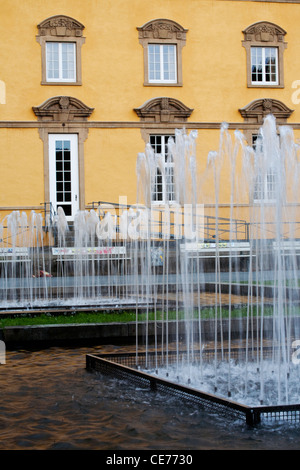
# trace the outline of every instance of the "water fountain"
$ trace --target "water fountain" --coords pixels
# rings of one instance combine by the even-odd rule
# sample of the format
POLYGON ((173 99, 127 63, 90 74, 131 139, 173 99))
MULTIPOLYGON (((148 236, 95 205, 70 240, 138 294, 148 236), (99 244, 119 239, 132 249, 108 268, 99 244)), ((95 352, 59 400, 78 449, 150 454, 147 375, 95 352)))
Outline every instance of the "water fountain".
MULTIPOLYGON (((150 250, 156 246, 155 237, 140 237, 135 257, 143 257, 143 271, 146 299, 163 299, 164 318, 160 318, 154 304, 154 321, 146 322, 145 342, 137 341, 135 355, 125 356, 87 357, 87 367, 126 376, 129 370, 133 379, 149 383, 151 387, 180 395, 217 409, 244 416, 249 424, 260 422, 262 416, 276 416, 299 419, 299 362, 297 356, 298 339, 300 334, 298 277, 299 229, 297 224, 299 195, 299 177, 298 146, 294 143, 293 130, 284 126, 277 130, 275 118, 271 115, 266 118, 257 138, 255 149, 246 145, 242 134, 237 130, 232 137, 226 124, 222 125, 219 150, 209 154, 207 168, 202 181, 214 189, 215 225, 215 241, 205 239, 203 204, 208 206, 202 193, 199 211, 197 189, 203 186, 196 181, 195 132, 186 135, 184 131, 177 131, 175 141, 169 141, 169 156, 174 164, 174 176, 177 200, 181 207, 166 207, 163 246, 165 257, 159 282, 155 282, 156 271, 151 265, 150 250), (229 187, 229 231, 224 236, 223 219, 218 212, 222 209, 219 199, 220 186, 225 184, 229 187), (242 239, 236 227, 240 212, 249 211, 247 237, 242 239), (201 301, 203 292, 213 289, 215 300, 207 319, 201 301), (214 272, 207 273, 211 261, 213 256, 214 272), (227 292, 226 308, 222 299, 223 292, 227 292), (241 261, 247 263, 247 270, 241 270, 241 261), (170 310, 175 312, 174 320, 170 320, 170 310), (223 170, 231 179, 224 180, 223 170), (240 297, 238 310, 235 295, 240 297), (180 212, 186 216, 181 224, 180 212), (176 281, 169 282, 175 272, 176 281), (212 283, 207 282, 211 275, 212 283)), ((145 207, 150 207, 156 168, 155 159, 150 147, 146 147, 146 152, 138 157, 138 180, 141 184, 145 207)), ((145 208, 143 230, 148 236, 152 218, 151 211, 145 208)), ((169 176, 161 171, 167 188, 169 176)), ((153 310, 152 304, 146 315, 153 310)))
POLYGON ((29 309, 51 307, 136 308, 136 345, 134 354, 101 358, 87 355, 87 366, 126 375, 128 371, 135 380, 149 381, 151 387, 164 389, 198 401, 203 404, 229 410, 236 415, 246 415, 247 422, 258 421, 262 413, 287 413, 300 417, 298 342, 300 338, 298 273, 299 241, 299 174, 298 151, 291 128, 283 126, 277 129, 274 117, 269 115, 256 138, 255 149, 246 145, 242 132, 236 131, 232 134, 226 124, 221 126, 219 150, 209 153, 205 170, 200 177, 197 172, 196 151, 197 131, 178 130, 169 142, 168 165, 154 154, 150 145, 137 158, 137 204, 129 208, 102 204, 95 210, 78 212, 71 228, 61 208, 44 226, 40 214, 32 212, 30 219, 16 211, 6 216, 0 224, 0 296, 2 309, 29 309), (162 208, 152 203, 155 183, 158 166, 168 202, 162 208), (221 187, 229 202, 226 215, 220 199, 221 187), (140 310, 145 312, 146 320, 140 321, 140 310), (209 309, 205 299, 209 295, 209 309))
POLYGON ((73 225, 68 225, 63 209, 59 207, 57 213, 51 222, 43 225, 41 213, 32 212, 28 218, 26 213, 14 211, 2 219, 0 226, 0 297, 2 309, 10 310, 70 307, 76 308, 94 306, 116 307, 118 303, 126 306, 135 305, 130 288, 126 285, 127 275, 127 262, 130 254, 126 251, 130 249, 122 241, 116 242, 110 229, 114 217, 108 211, 102 219, 97 214, 104 209, 99 206, 98 213, 94 210, 77 212, 73 225))

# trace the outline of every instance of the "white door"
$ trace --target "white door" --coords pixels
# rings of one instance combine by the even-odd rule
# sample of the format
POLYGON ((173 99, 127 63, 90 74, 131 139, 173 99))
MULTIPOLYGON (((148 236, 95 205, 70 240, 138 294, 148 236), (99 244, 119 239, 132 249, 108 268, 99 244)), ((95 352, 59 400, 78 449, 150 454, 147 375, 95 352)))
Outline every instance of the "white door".
POLYGON ((79 209, 79 186, 78 163, 78 134, 49 134, 49 170, 50 200, 56 212, 58 207, 62 207, 68 221, 74 221, 75 214, 79 209))

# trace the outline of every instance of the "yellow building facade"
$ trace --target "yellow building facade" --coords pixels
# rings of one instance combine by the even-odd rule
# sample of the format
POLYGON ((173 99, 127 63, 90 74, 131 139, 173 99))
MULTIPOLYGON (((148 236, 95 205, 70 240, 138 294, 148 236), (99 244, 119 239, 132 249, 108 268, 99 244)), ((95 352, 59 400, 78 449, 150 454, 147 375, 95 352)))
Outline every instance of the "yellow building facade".
MULTIPOLYGON (((290 125, 296 141, 300 136, 300 34, 298 25, 300 18, 300 1, 220 0, 100 0, 54 0, 47 2, 40 0, 2 0, 2 58, 0 68, 0 157, 1 167, 0 222, 11 211, 42 212, 51 205, 55 213, 60 205, 71 222, 77 211, 95 207, 99 201, 133 204, 137 201, 137 157, 149 142, 155 153, 165 153, 168 137, 174 135, 176 129, 185 129, 187 134, 197 130, 196 155, 199 190, 198 203, 203 204, 205 215, 215 215, 215 192, 206 169, 208 156, 211 151, 219 151, 221 123, 226 122, 231 136, 237 128, 243 133, 247 145, 253 146, 259 129, 268 113, 275 116, 277 125, 290 125)), ((225 166, 219 193, 220 215, 228 218, 230 207, 230 168, 225 166)), ((235 218, 249 219, 249 207, 253 205, 253 191, 234 203, 239 209, 235 218)), ((152 201, 159 205, 176 201, 176 196, 166 197, 160 180, 155 183, 152 201)), ((297 201, 290 199, 294 211, 297 201)))

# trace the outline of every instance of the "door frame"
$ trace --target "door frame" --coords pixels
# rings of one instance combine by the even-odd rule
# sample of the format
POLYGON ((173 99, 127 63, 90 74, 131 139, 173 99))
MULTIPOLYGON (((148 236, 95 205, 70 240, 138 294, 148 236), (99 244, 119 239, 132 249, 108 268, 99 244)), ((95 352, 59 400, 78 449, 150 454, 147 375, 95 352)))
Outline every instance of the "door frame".
POLYGON ((88 128, 78 125, 74 126, 70 126, 67 133, 62 124, 63 123, 57 124, 52 123, 51 125, 43 126, 39 128, 39 135, 43 143, 44 178, 44 203, 50 203, 49 168, 49 134, 78 134, 78 169, 79 191, 79 210, 85 210, 85 186, 84 163, 84 143, 88 135, 88 128))
POLYGON ((78 150, 79 194, 79 210, 85 210, 85 186, 84 163, 84 143, 88 136, 89 128, 88 119, 95 109, 88 106, 77 98, 65 95, 60 95, 49 98, 40 105, 32 107, 34 113, 38 119, 38 132, 43 144, 44 178, 44 204, 50 203, 49 172, 49 134, 78 134, 78 150))
MULTIPOLYGON (((49 145, 49 200, 54 207, 55 213, 60 205, 57 200, 56 175, 56 161, 55 154, 56 148, 55 143, 60 140, 70 142, 71 164, 71 201, 65 205, 71 205, 71 213, 70 215, 66 213, 66 219, 69 221, 74 221, 75 214, 79 209, 79 196, 80 192, 79 181, 79 171, 78 148, 78 134, 71 133, 66 134, 56 133, 49 133, 48 139, 49 145)), ((62 203, 62 207, 66 204, 62 203)))

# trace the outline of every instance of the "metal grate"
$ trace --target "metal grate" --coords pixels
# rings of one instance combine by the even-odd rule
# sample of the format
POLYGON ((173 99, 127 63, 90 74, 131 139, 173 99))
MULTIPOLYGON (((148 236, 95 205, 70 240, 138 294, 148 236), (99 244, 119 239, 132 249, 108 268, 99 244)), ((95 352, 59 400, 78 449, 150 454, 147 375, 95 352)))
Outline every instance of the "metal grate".
MULTIPOLYGON (((199 404, 201 407, 217 413, 224 416, 245 420, 247 424, 252 425, 260 423, 262 419, 271 419, 300 422, 300 404, 269 406, 250 407, 225 398, 221 398, 212 394, 205 393, 195 389, 162 379, 139 370, 140 366, 144 368, 147 356, 147 362, 150 367, 158 360, 157 353, 138 354, 132 353, 120 354, 86 355, 86 369, 92 371, 98 371, 103 374, 112 375, 117 378, 129 380, 140 385, 149 386, 151 390, 159 391, 199 404)), ((177 357, 175 352, 169 355, 168 360, 177 357)), ((159 361, 164 361, 163 356, 160 356, 159 361)))

